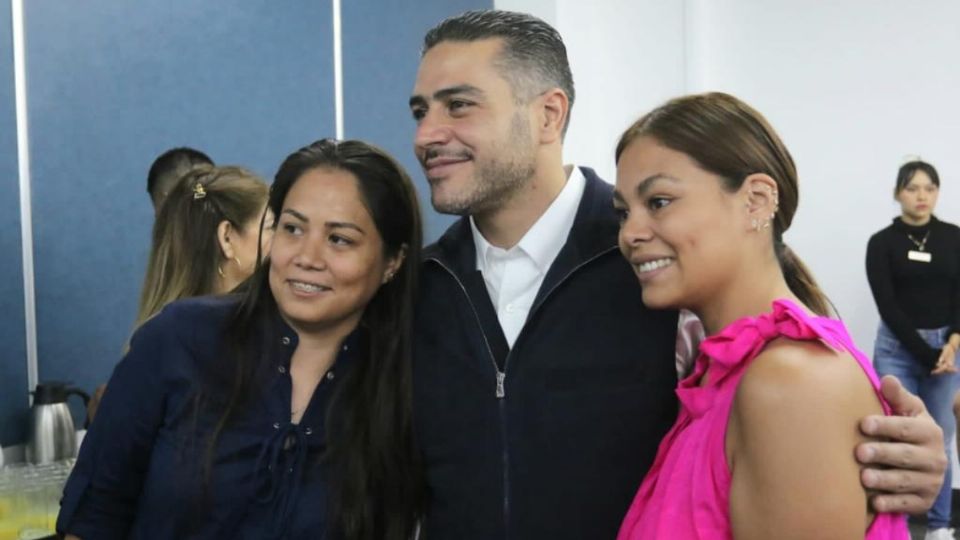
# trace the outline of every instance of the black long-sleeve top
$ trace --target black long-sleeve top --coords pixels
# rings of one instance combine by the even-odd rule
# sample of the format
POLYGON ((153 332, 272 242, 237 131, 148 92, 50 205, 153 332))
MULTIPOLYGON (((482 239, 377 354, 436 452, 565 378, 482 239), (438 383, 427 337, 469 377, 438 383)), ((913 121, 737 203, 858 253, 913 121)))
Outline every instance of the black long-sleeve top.
POLYGON ((881 318, 915 359, 931 369, 936 365, 941 350, 929 346, 915 330, 949 326, 952 332, 960 332, 960 227, 931 217, 930 221, 922 226, 907 225, 898 216, 891 225, 874 234, 869 240, 866 261, 867 275, 881 318), (930 254, 930 263, 908 259, 908 251, 920 251, 917 243, 923 243, 923 251, 930 254))

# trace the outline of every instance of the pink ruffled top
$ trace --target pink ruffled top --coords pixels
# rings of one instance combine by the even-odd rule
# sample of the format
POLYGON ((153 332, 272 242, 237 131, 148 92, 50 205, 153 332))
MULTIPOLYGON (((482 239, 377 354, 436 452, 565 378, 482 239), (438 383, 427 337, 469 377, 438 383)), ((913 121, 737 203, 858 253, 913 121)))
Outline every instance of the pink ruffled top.
MULTIPOLYGON (((819 340, 838 350, 846 350, 855 358, 879 394, 879 380, 868 358, 854 346, 843 324, 837 320, 811 316, 790 301, 781 299, 774 302, 772 313, 737 320, 702 343, 693 373, 680 382, 677 393, 682 406, 676 423, 661 443, 655 461, 643 482, 625 518, 617 540, 716 540, 733 539, 729 511, 731 476, 725 453, 725 435, 731 408, 739 381, 751 362, 771 340, 781 337, 797 340, 819 340), (700 387, 701 378, 709 372, 707 383, 700 387)), ((868 540, 910 540, 905 518, 901 514, 878 514, 864 536, 868 540)), ((889 408, 881 397, 885 413, 890 414, 889 408)))

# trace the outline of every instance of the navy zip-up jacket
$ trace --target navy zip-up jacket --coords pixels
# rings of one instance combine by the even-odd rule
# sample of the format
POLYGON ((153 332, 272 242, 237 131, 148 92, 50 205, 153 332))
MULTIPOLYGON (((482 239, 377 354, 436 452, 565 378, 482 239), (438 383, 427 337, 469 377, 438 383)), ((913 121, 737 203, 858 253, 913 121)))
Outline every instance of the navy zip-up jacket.
POLYGON ((612 206, 612 188, 584 167, 587 182, 570 235, 547 274, 525 324, 512 350, 506 342, 480 272, 476 270, 475 250, 467 217, 458 221, 425 253, 415 336, 414 383, 414 418, 417 440, 424 457, 431 499, 420 537, 426 540, 508 539, 513 540, 612 539, 677 410, 675 356, 677 312, 647 310, 642 304, 639 282, 617 248, 618 225, 612 206))

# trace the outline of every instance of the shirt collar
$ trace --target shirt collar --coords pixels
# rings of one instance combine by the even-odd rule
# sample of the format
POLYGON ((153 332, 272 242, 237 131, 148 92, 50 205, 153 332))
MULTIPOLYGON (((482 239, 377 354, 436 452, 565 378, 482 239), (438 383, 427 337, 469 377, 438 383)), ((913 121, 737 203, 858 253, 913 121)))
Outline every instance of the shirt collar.
MULTIPOLYGON (((542 272, 546 272, 564 245, 575 220, 577 210, 585 188, 586 181, 581 169, 572 165, 572 170, 563 188, 547 209, 514 247, 506 252, 518 250, 530 257, 542 272)), ((474 219, 471 215, 469 221, 476 250, 476 268, 482 271, 487 265, 492 251, 498 249, 487 241, 476 226, 474 219)))
MULTIPOLYGON (((289 368, 292 355, 299 343, 299 337, 297 333, 284 319, 278 309, 274 309, 272 317, 272 331, 268 333, 268 337, 272 342, 274 347, 278 347, 282 352, 279 358, 285 368, 289 368)), ((355 358, 366 353, 369 341, 369 332, 362 322, 342 340, 333 366, 340 370, 348 368, 355 358)))

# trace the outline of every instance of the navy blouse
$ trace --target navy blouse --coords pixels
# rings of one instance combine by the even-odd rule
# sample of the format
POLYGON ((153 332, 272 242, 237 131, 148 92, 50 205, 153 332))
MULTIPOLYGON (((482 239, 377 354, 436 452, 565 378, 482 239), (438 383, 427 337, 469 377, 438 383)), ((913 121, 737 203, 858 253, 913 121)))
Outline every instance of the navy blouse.
POLYGON ((218 418, 198 412, 193 397, 204 368, 227 353, 220 335, 237 299, 207 297, 174 302, 134 334, 128 353, 114 371, 96 417, 82 444, 77 463, 66 485, 57 526, 58 532, 78 535, 82 540, 221 538, 250 539, 316 539, 326 537, 327 483, 320 457, 325 448, 325 415, 334 389, 361 344, 356 331, 345 340, 336 361, 317 388, 299 424, 291 423, 291 394, 290 359, 298 343, 297 334, 276 315, 271 341, 263 348, 270 364, 262 371, 262 391, 221 434, 208 467, 208 438, 218 418))

